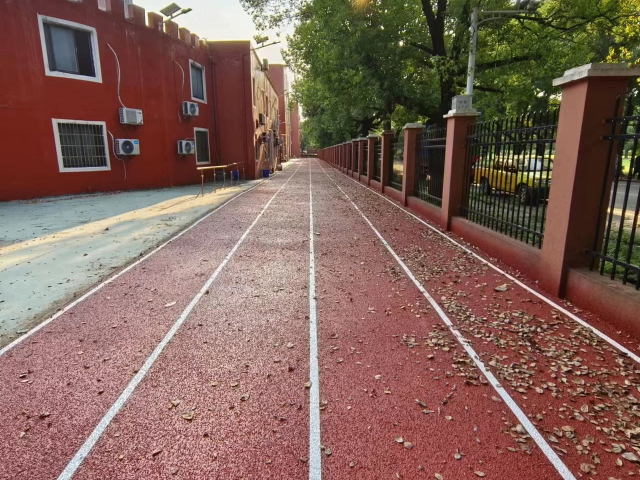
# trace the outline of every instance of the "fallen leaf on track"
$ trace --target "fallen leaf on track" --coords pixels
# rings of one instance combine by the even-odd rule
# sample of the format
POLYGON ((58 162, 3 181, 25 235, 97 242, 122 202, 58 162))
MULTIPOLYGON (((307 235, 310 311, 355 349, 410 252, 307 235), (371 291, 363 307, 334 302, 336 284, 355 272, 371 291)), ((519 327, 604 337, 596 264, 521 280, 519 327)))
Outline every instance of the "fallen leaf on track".
POLYGON ((182 413, 182 418, 186 420, 187 421, 192 421, 195 416, 195 412, 193 411, 186 411, 182 413))

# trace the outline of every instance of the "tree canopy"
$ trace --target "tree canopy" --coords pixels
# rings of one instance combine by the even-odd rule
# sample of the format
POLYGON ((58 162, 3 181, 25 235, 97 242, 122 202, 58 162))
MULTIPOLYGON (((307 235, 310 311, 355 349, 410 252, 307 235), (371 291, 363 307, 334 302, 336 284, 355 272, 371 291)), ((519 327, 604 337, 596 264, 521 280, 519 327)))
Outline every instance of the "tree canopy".
MULTIPOLYGON (((545 107, 557 101, 557 91, 552 86, 552 79, 562 75, 564 70, 589 62, 622 61, 637 63, 640 58, 640 0, 454 0, 241 0, 259 29, 276 28, 293 21, 295 29, 288 42, 285 59, 296 75, 295 96, 303 108, 305 137, 311 146, 322 147, 384 128, 398 127, 409 121, 442 122, 442 115, 449 110, 453 96, 464 92, 469 46, 470 13, 475 6, 484 11, 520 9, 516 14, 485 21, 479 29, 474 105, 487 116, 515 113, 545 107)), ((484 14, 481 19, 488 19, 492 15, 484 14)))

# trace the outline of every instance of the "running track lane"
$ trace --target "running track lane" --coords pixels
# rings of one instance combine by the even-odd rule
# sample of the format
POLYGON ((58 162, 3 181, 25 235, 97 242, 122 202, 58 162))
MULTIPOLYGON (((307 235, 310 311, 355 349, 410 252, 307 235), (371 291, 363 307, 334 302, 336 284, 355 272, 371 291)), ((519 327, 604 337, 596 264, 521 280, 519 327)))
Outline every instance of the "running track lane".
MULTIPOLYGON (((291 178, 291 171, 252 191, 253 202, 228 207, 230 216, 244 223, 233 238, 215 215, 94 295, 111 296, 76 318, 82 306, 95 300, 92 295, 0 359, 0 369, 12 362, 33 362, 44 352, 65 365, 40 360, 41 371, 16 373, 13 389, 30 388, 19 399, 27 402, 34 391, 39 395, 32 407, 7 424, 18 434, 1 442, 7 471, 23 461, 21 474, 1 478, 55 478, 132 377, 131 365, 119 360, 124 373, 112 367, 102 348, 104 336, 121 327, 100 323, 107 302, 117 305, 109 291, 136 274, 140 284, 124 292, 136 292, 134 304, 149 311, 117 311, 135 327, 107 345, 117 361, 121 349, 140 354, 135 360, 138 369, 216 267, 228 261, 178 331, 77 470, 75 478, 312 478, 308 469, 309 441, 309 391, 303 387, 309 376, 309 297, 309 180, 313 193, 319 364, 320 424, 323 478, 436 478, 476 478, 473 471, 484 471, 487 479, 559 478, 552 465, 521 428, 505 404, 499 400, 400 265, 432 292, 442 307, 545 438, 555 434, 553 446, 577 477, 591 478, 582 465, 593 465, 598 478, 624 478, 634 469, 628 461, 619 468, 611 466, 618 456, 607 452, 614 440, 632 450, 620 426, 635 426, 633 391, 638 389, 635 365, 528 293, 525 297, 511 284, 506 294, 492 289, 500 277, 419 224, 382 199, 334 171, 327 172, 373 222, 371 228, 313 160, 291 178), (165 298, 154 299, 146 280, 169 284, 160 294, 177 296, 191 269, 201 277, 183 303, 165 308, 165 298), (85 392, 73 383, 60 390, 70 372, 94 390, 109 381, 116 391, 85 392), (65 414, 64 401, 78 396, 65 428, 56 423, 65 414), (161 332, 153 320, 176 307, 161 332), (143 343, 137 336, 143 319, 152 326, 143 343), (377 228, 400 258, 394 258, 372 229, 377 228), (94 376, 95 363, 120 381, 94 376), (48 345, 53 340, 58 349, 71 345, 58 359, 48 345), (226 249, 220 253, 211 239, 218 234, 226 249), (213 267, 201 267, 201 259, 218 258, 213 267), (400 436, 414 445, 410 450, 394 441, 400 436), (87 351, 103 362, 83 363, 87 351), (188 248, 201 249, 202 256, 190 258, 188 248), (149 267, 171 249, 162 266, 149 267), (77 339, 90 326, 94 335, 77 339), (273 194, 290 179, 290 183, 274 198, 273 194), (255 220, 270 199, 271 207, 255 220), (556 425, 571 426, 571 435, 556 425), (46 461, 63 466, 49 468, 46 461)), ((6 409, 16 407, 3 395, 6 409)))
POLYGON ((308 429, 307 380, 308 352, 307 307, 308 176, 306 164, 279 194, 210 288, 210 293, 200 300, 178 332, 107 429, 77 472, 73 479, 117 478, 122 479, 157 478, 303 478, 307 475, 308 429))
POLYGON ((56 478, 166 333, 180 314, 273 195, 295 173, 295 165, 282 174, 252 190, 216 212, 173 242, 72 308, 0 357, 0 368, 4 380, 0 385, 0 453, 3 458, 0 479, 45 479, 56 478))
POLYGON ((332 453, 323 459, 323 479, 428 478, 462 479, 475 477, 474 472, 483 472, 487 478, 510 480, 519 477, 513 471, 513 463, 543 479, 560 478, 553 467, 527 435, 516 430, 519 423, 504 403, 493 400, 497 396, 436 314, 366 223, 318 166, 313 179, 316 204, 316 244, 322 422, 322 442, 332 453), (437 347, 424 349, 425 338, 437 347))
MULTIPOLYGON (((637 397, 640 386, 640 371, 637 363, 589 330, 468 254, 440 235, 398 210, 395 206, 330 168, 328 173, 364 212, 427 290, 431 292, 439 304, 493 372, 570 469, 576 476, 594 474, 615 478, 640 473, 634 464, 622 459, 615 445, 623 445, 630 451, 634 428, 638 426, 635 413, 639 408, 637 397), (493 288, 507 284, 507 292, 497 292, 493 288)), ((587 313, 590 322, 614 340, 636 353, 637 348, 624 333, 618 332, 587 313)))

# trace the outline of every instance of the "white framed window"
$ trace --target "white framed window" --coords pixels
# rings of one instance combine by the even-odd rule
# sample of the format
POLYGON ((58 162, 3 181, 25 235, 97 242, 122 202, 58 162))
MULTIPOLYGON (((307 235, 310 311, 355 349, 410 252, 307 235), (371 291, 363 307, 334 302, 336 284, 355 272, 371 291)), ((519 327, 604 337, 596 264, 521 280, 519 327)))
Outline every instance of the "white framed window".
POLYGON ((207 129, 195 127, 194 130, 194 134, 196 155, 196 164, 200 165, 209 164, 211 163, 210 157, 209 136, 209 130, 207 129))
POLYGON ((38 15, 38 20, 45 71, 46 76, 51 76, 102 83, 97 33, 95 28, 69 21, 46 16, 38 15))
POLYGON ((206 92, 205 67, 190 59, 190 74, 191 94, 192 100, 202 103, 207 103, 206 92))
POLYGON ((73 172, 106 171, 111 170, 106 126, 105 122, 59 119, 53 118, 52 122, 58 162, 60 172, 73 172))

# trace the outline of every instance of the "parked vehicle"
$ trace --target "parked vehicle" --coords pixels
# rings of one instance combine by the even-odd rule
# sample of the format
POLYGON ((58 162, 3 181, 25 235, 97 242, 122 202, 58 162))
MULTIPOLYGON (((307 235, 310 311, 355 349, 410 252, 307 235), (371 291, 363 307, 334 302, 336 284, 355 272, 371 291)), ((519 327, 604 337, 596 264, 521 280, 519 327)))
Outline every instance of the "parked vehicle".
POLYGON ((515 194, 521 204, 532 205, 547 199, 551 183, 551 174, 553 162, 551 158, 514 156, 507 157, 499 156, 492 159, 487 158, 479 160, 474 166, 472 173, 475 183, 479 185, 481 193, 485 195, 491 195, 493 191, 515 194))

